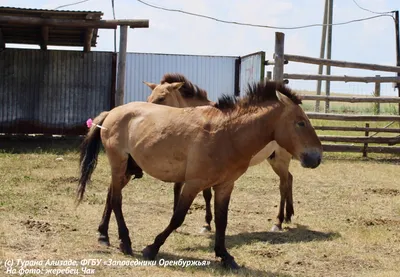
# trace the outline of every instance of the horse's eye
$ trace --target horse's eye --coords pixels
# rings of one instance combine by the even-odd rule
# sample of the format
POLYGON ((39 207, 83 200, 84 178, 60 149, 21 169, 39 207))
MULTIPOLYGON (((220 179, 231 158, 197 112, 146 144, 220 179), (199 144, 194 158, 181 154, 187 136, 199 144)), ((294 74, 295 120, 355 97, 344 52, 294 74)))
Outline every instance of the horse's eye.
POLYGON ((305 121, 300 121, 296 123, 298 124, 297 125, 300 127, 305 127, 306 124, 305 121))
POLYGON ((164 101, 165 99, 165 97, 160 97, 157 99, 157 103, 158 101, 159 103, 164 101))

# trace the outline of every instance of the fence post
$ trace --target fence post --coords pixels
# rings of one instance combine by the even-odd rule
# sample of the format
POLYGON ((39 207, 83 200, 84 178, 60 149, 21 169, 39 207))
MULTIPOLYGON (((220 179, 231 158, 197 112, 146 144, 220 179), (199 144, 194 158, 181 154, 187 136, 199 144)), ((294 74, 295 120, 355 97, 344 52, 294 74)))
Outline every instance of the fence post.
MULTIPOLYGON (((363 157, 367 157, 367 155, 368 143, 364 143, 363 153, 363 157)), ((365 127, 367 128, 365 132, 365 136, 367 137, 369 136, 369 132, 368 127, 369 129, 369 123, 366 123, 365 127)))
MULTIPOLYGON (((328 6, 329 0, 325 0, 325 4, 323 21, 322 34, 321 38, 320 57, 321 59, 324 58, 325 54, 326 34, 327 28, 327 22, 328 6)), ((317 84, 317 92, 316 90, 317 95, 321 95, 321 91, 322 81, 318 79, 317 84)), ((317 100, 315 106, 315 112, 319 112, 320 108, 320 102, 321 101, 317 100)), ((320 76, 323 72, 323 65, 319 63, 318 69, 318 73, 320 76)))
POLYGON ((127 44, 128 26, 126 25, 121 25, 120 28, 120 41, 118 57, 118 65, 117 86, 115 98, 115 106, 119 106, 124 104, 124 98, 125 80, 126 58, 127 44))
POLYGON ((274 68, 274 81, 283 81, 284 63, 284 40, 285 34, 280 32, 276 32, 275 35, 275 48, 274 59, 275 63, 274 68))
MULTIPOLYGON (((378 82, 375 82, 375 86, 374 95, 376 97, 380 97, 380 82, 376 81, 378 82)), ((380 114, 380 103, 375 103, 374 108, 374 114, 380 114)), ((376 75, 376 77, 380 77, 380 75, 376 75)))

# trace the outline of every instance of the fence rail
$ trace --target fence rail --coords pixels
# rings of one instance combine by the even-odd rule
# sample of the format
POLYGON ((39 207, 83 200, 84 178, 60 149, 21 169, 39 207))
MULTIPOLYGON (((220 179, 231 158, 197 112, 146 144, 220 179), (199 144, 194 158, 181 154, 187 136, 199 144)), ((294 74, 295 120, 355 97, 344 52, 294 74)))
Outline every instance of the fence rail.
POLYGON ((327 65, 339 67, 350 68, 365 69, 379 71, 395 72, 400 73, 400 67, 396 66, 380 65, 376 64, 372 64, 353 62, 342 61, 317 58, 295 55, 284 54, 284 59, 289 61, 306 63, 311 64, 323 65, 327 65))
POLYGON ((301 95, 302 100, 316 100, 323 101, 338 102, 359 103, 400 103, 400 97, 351 97, 333 96, 313 95, 301 95))
POLYGON ((382 122, 383 121, 393 121, 400 122, 400 116, 390 115, 354 115, 332 114, 324 113, 306 112, 307 116, 311 119, 329 120, 346 121, 366 121, 364 122, 378 121, 382 122))
POLYGON ((380 143, 392 145, 400 143, 400 136, 398 137, 378 137, 358 136, 336 136, 320 135, 318 136, 321 141, 340 142, 361 143, 380 143))
POLYGON ((400 77, 392 76, 387 76, 379 77, 375 76, 363 77, 355 76, 351 76, 343 75, 345 76, 325 75, 300 74, 292 74, 284 73, 283 78, 291 79, 306 80, 334 81, 355 82, 370 83, 374 83, 378 82, 383 83, 395 83, 400 82, 400 77))
POLYGON ((326 152, 348 152, 365 153, 363 152, 372 153, 394 154, 400 154, 400 147, 378 146, 370 146, 366 148, 363 147, 365 146, 344 145, 337 144, 333 145, 323 145, 323 150, 326 152))
POLYGON ((382 133, 380 132, 387 133, 400 133, 400 128, 396 129, 397 128, 384 128, 364 127, 355 127, 335 126, 315 126, 313 127, 317 130, 326 131, 341 131, 360 132, 367 131, 371 132, 375 132, 382 133))

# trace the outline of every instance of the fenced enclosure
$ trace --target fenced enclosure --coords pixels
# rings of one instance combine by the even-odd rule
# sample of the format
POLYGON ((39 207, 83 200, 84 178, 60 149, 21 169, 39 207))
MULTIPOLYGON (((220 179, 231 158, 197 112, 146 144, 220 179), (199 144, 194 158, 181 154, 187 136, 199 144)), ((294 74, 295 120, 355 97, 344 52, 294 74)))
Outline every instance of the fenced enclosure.
POLYGON ((274 61, 274 80, 281 81, 285 79, 308 80, 325 81, 360 82, 366 83, 371 82, 375 83, 374 97, 370 97, 305 95, 303 97, 305 104, 309 101, 315 101, 315 111, 308 111, 307 115, 312 120, 316 130, 318 130, 319 137, 323 144, 324 151, 329 152, 350 152, 361 153, 365 156, 370 153, 400 154, 400 147, 395 146, 400 143, 400 119, 399 112, 394 109, 395 113, 382 115, 381 108, 381 104, 397 104, 400 108, 400 97, 380 97, 380 84, 384 82, 400 84, 400 77, 394 76, 388 76, 382 77, 378 75, 374 76, 361 77, 357 76, 339 76, 307 74, 290 74, 284 73, 284 64, 288 62, 294 62, 370 70, 400 73, 400 67, 383 65, 349 62, 314 58, 303 56, 284 54, 284 33, 276 33, 274 61), (330 102, 365 103, 372 103, 374 108, 372 114, 361 114, 331 113, 330 102), (320 101, 325 101, 325 112, 319 112, 320 101), (330 133, 328 136, 326 132, 330 133))

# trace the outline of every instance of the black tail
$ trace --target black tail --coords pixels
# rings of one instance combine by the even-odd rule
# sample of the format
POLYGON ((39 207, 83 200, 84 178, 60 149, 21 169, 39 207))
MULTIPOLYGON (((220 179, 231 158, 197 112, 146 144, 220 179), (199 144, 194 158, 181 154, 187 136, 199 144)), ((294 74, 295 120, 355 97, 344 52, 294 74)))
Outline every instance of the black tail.
MULTIPOLYGON (((86 187, 86 185, 90 180, 92 174, 96 166, 99 152, 101 144, 101 140, 100 133, 101 129, 95 126, 92 126, 83 142, 80 147, 80 175, 78 189, 77 191, 78 203, 82 200, 86 187)), ((95 124, 101 125, 107 116, 109 112, 103 112, 92 121, 95 124)))

